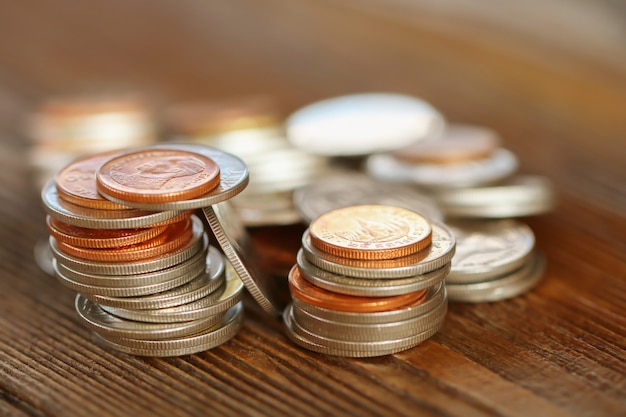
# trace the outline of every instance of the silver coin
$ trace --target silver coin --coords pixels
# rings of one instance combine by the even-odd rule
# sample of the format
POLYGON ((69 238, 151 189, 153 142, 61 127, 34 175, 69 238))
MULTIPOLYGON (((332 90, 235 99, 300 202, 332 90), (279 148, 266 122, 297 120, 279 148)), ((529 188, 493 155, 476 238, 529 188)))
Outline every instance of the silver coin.
MULTIPOLYGON (((207 252, 203 250, 196 254, 191 258, 171 267, 164 269, 148 273, 131 275, 108 275, 90 274, 73 270, 69 268, 57 260, 56 266, 62 275, 72 280, 82 284, 98 287, 128 288, 144 286, 168 281, 186 274, 193 276, 197 276, 206 270, 206 260, 207 252)), ((217 250, 212 247, 211 250, 217 250)))
POLYGON ((223 320, 223 315, 219 314, 202 319, 190 321, 173 323, 147 323, 122 319, 106 312, 97 304, 78 293, 75 302, 75 307, 77 312, 89 328, 95 332, 105 336, 131 338, 139 340, 156 340, 169 339, 183 337, 195 334, 213 326, 223 320))
POLYGON ((343 96, 323 100, 304 107, 292 114, 286 121, 286 130, 288 139, 295 147, 314 154, 334 156, 364 155, 398 148, 426 137, 443 129, 444 120, 440 113, 427 103, 417 98, 406 95, 385 93, 368 93, 343 96))
POLYGON ((252 296, 262 309, 267 313, 274 316, 279 316, 281 309, 281 305, 273 288, 273 282, 270 277, 261 272, 247 234, 230 206, 222 204, 203 208, 205 216, 214 234, 226 256, 252 296))
POLYGON ((201 299, 181 306, 160 309, 144 310, 138 310, 126 309, 101 305, 102 309, 114 315, 126 319, 154 323, 166 323, 186 321, 199 319, 221 313, 239 302, 242 298, 243 284, 230 264, 226 263, 226 281, 224 286, 216 291, 201 299))
POLYGON ((485 187, 477 187, 455 190, 445 190, 435 194, 437 200, 447 217, 505 218, 527 216, 545 213, 553 209, 556 203, 554 192, 551 183, 545 178, 537 176, 517 176, 502 184, 485 187))
POLYGON ((508 219, 506 220, 448 222, 449 227, 453 230, 457 240, 456 252, 452 260, 452 268, 446 280, 449 283, 463 283, 484 281, 514 270, 526 262, 533 250, 535 243, 534 233, 529 227, 518 221, 508 219))
POLYGON ((102 210, 79 207, 70 203, 62 202, 58 194, 53 179, 42 188, 41 196, 46 212, 52 217, 62 222, 76 226, 95 229, 128 229, 146 227, 164 221, 168 220, 182 214, 182 211, 159 211, 157 212, 133 209, 123 210, 102 210), (74 210, 69 210, 70 206, 74 210))
POLYGON ((316 352, 332 355, 350 357, 373 357, 387 355, 406 350, 416 346, 430 338, 439 331, 443 323, 424 332, 401 339, 381 342, 346 342, 317 336, 301 328, 293 317, 291 304, 289 304, 283 314, 283 318, 287 331, 287 336, 295 343, 300 346, 316 352))
POLYGON ((255 227, 275 225, 291 225, 300 223, 302 219, 299 212, 294 209, 276 210, 271 210, 267 211, 263 210, 257 210, 246 208, 244 209, 240 208, 236 208, 238 214, 243 225, 250 227, 255 227))
POLYGON ((354 262, 337 257, 332 257, 314 248, 310 241, 310 237, 307 230, 302 236, 302 248, 304 256, 309 262, 321 269, 337 274, 356 278, 371 279, 383 279, 406 278, 427 273, 443 267, 451 261, 455 251, 455 238, 453 234, 444 224, 433 221, 431 225, 432 229, 432 243, 428 248, 424 249, 425 253, 424 257, 415 263, 393 267, 371 267, 371 261, 360 261, 354 262), (350 261, 351 264, 339 263, 350 261))
POLYGON ((347 312, 331 310, 308 304, 292 296, 292 303, 295 308, 305 311, 315 316, 328 320, 346 323, 359 324, 381 324, 397 322, 414 318, 424 314, 431 310, 443 300, 447 298, 447 295, 444 283, 441 283, 436 286, 429 288, 426 296, 426 300, 420 304, 397 310, 369 313, 365 313, 347 312))
POLYGON ((39 238, 34 246, 33 253, 35 261, 41 270, 50 275, 54 275, 54 271, 52 263, 54 257, 51 250, 48 242, 48 238, 39 238))
POLYGON ((487 281, 468 284, 446 284, 447 290, 451 301, 480 303, 481 302, 490 302, 504 300, 518 296, 526 292, 536 285, 542 278, 545 267, 545 258, 539 254, 535 254, 527 263, 519 269, 500 278, 487 281))
POLYGON ((230 318, 230 321, 225 320, 205 333, 177 340, 167 345, 163 345, 156 346, 148 343, 142 344, 137 341, 131 345, 119 343, 122 339, 107 339, 96 333, 93 334, 97 342, 105 347, 123 352, 129 354, 141 356, 162 357, 189 355, 214 348, 226 342, 235 336, 241 328, 243 324, 243 308, 237 306, 233 307, 238 309, 239 313, 230 318))
POLYGON ((447 299, 443 299, 435 308, 419 316, 406 320, 381 324, 358 324, 339 322, 321 318, 299 309, 293 304, 293 317, 302 328, 318 336, 335 340, 351 342, 381 342, 400 339, 424 332, 434 327, 440 327, 445 318, 447 311, 447 299))
POLYGON ((362 174, 352 173, 345 173, 319 179, 296 190, 293 197, 295 205, 302 215, 305 221, 309 222, 323 214, 335 209, 358 205, 371 204, 376 204, 399 207, 414 211, 428 218, 436 220, 442 220, 442 214, 433 198, 420 192, 414 188, 406 185, 377 181, 362 174))
POLYGON ((316 286, 334 292, 347 295, 377 297, 391 296, 405 294, 417 291, 434 286, 443 281, 450 271, 450 263, 444 266, 431 272, 407 278, 391 279, 367 279, 353 278, 335 274, 331 272, 325 271, 308 262, 304 256, 303 251, 299 250, 297 256, 297 263, 302 277, 316 286))
POLYGON ((224 262, 220 253, 214 247, 209 255, 209 270, 201 273, 192 280, 185 284, 167 291, 136 297, 114 297, 105 295, 97 294, 90 295, 89 298, 99 304, 114 307, 130 309, 156 309, 173 307, 193 302, 210 294, 224 284, 224 262))
POLYGON ((57 261, 72 270, 89 274, 112 275, 130 275, 146 273, 165 269, 185 261, 192 257, 201 250, 208 248, 208 239, 204 231, 204 227, 202 223, 196 216, 192 216, 192 238, 184 245, 175 252, 166 254, 146 260, 126 263, 106 262, 92 261, 86 260, 63 253, 56 244, 56 240, 52 237, 49 238, 50 247, 57 261))
POLYGON ((398 160, 390 154, 382 154, 372 155, 366 160, 365 167, 367 173, 373 177, 381 180, 410 183, 429 188, 458 188, 490 184, 508 177, 518 169, 518 158, 510 151, 500 148, 493 152, 492 156, 486 159, 451 165, 447 164, 409 164, 398 160))
POLYGON ((177 210, 181 211, 206 207, 229 199, 240 193, 248 185, 248 170, 246 164, 238 157, 215 148, 194 144, 175 144, 161 144, 152 146, 145 149, 169 149, 185 151, 200 154, 209 158, 216 162, 220 169, 220 183, 217 187, 207 194, 201 197, 193 199, 154 204, 124 201, 108 195, 100 189, 99 191, 103 196, 112 201, 132 207, 142 209, 159 211, 170 210, 177 210))

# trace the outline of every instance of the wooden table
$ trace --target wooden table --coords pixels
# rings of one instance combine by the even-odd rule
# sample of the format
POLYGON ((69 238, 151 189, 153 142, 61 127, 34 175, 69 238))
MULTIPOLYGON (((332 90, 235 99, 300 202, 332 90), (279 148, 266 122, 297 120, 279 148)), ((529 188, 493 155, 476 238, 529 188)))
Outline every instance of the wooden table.
POLYGON ((503 2, 499 9, 452 0, 444 2, 400 2, 317 0, 283 0, 82 2, 69 0, 62 2, 3 2, 0 8, 0 265, 0 415, 26 416, 322 415, 404 415, 626 416, 626 61, 623 8, 618 2, 595 5, 563 0, 537 10, 538 2, 503 2), (45 233, 44 214, 27 165, 28 142, 20 127, 21 116, 33 109, 41 98, 97 83, 124 83, 153 91, 172 101, 260 93, 274 95, 287 112, 312 101, 334 95, 366 91, 398 91, 420 96, 439 108, 449 120, 494 127, 521 160, 521 171, 549 176, 557 186, 560 204, 554 213, 524 220, 536 233, 538 247, 549 259, 544 281, 531 292, 509 301, 481 304, 451 304, 444 327, 433 339, 402 353, 374 359, 349 359, 320 355, 295 347, 286 337, 280 322, 266 318, 250 302, 244 327, 233 340, 215 349, 195 355, 164 359, 127 356, 97 347, 73 310, 74 293, 38 268, 33 259, 33 246, 45 233))

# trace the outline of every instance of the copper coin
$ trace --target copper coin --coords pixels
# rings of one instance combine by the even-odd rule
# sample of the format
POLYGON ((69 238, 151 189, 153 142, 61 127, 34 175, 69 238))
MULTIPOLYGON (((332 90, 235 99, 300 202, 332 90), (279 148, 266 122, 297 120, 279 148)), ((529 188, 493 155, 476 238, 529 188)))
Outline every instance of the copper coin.
POLYGON ((366 313, 373 312, 391 311, 412 306, 421 301, 422 302, 426 299, 427 289, 411 293, 394 296, 384 297, 371 297, 353 296, 335 293, 316 286, 312 284, 303 278, 298 267, 294 265, 289 274, 289 285, 292 295, 305 303, 325 309, 337 311, 366 313))
POLYGON ((129 207, 107 200, 98 193, 96 183, 96 172, 101 165, 113 157, 120 155, 120 151, 112 151, 98 154, 79 159, 71 163, 64 168, 60 170, 55 179, 56 188, 59 195, 62 199, 68 202, 82 207, 93 208, 103 210, 113 210, 130 209, 129 207))
POLYGON ((164 232, 167 226, 165 225, 147 228, 123 229, 97 229, 81 227, 62 222, 47 215, 46 222, 49 233, 58 241, 74 246, 98 249, 107 248, 115 248, 132 245, 147 241, 152 239, 164 232))
POLYGON ((450 126, 439 136, 430 140, 418 142, 391 152, 396 159, 410 163, 443 164, 453 164, 488 158, 499 145, 498 135, 490 129, 475 126, 463 125, 450 126))
POLYGON ((332 255, 353 259, 377 260, 398 258, 411 255, 429 246, 431 242, 432 229, 428 220, 422 216, 412 211, 396 207, 379 205, 361 205, 337 209, 327 212, 311 222, 309 232, 312 244, 317 248, 332 255))
POLYGON ((58 249, 69 255, 83 259, 104 262, 129 262, 143 260, 159 256, 177 249, 182 246, 190 240, 192 236, 192 232, 191 221, 185 220, 167 226, 164 232, 152 239, 135 245, 131 245, 114 249, 102 249, 82 248, 57 241, 58 249))
POLYGON ((220 169, 217 163, 204 155, 180 150, 160 149, 153 148, 124 154, 105 162, 96 173, 96 180, 98 188, 104 194, 123 201, 154 204, 193 199, 208 193, 220 183, 220 169))

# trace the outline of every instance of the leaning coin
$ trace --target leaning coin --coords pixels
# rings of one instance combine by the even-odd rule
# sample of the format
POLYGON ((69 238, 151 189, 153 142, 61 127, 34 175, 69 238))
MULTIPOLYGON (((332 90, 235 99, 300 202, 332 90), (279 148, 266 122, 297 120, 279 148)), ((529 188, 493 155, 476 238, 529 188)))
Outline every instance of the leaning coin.
POLYGON ((429 136, 443 128, 444 122, 442 115, 429 104, 415 97, 406 95, 385 93, 367 93, 342 96, 323 100, 304 107, 289 116, 285 123, 288 140, 296 147, 314 154, 334 156, 364 155, 394 149, 429 136))
POLYGON ((436 198, 446 215, 450 217, 479 218, 505 218, 535 215, 545 213, 553 209, 556 203, 554 192, 551 183, 545 178, 537 176, 517 176, 502 184, 485 187, 477 187, 454 190, 443 190, 435 194, 436 198))
POLYGON ((224 316, 224 320, 220 323, 203 333, 185 338, 170 340, 171 343, 155 345, 147 341, 143 344, 136 340, 115 338, 107 339, 95 333, 96 341, 107 347, 129 354, 142 356, 165 357, 188 355, 214 348, 226 342, 236 335, 243 324, 243 309, 241 303, 233 307, 237 313, 232 316, 228 315, 224 316))
POLYGON ((534 234, 530 228, 524 224, 514 220, 508 219, 506 220, 476 221, 460 221, 448 223, 457 238, 457 249, 452 261, 452 269, 447 279, 447 283, 466 283, 484 281, 500 276, 516 269, 527 261, 531 255, 535 244, 534 234))
POLYGON ((378 297, 398 295, 410 293, 434 286, 443 281, 450 271, 450 264, 430 272, 412 277, 395 279, 378 279, 380 280, 353 278, 336 274, 321 269, 307 261, 301 249, 297 255, 297 262, 301 275, 308 281, 318 287, 334 292, 348 295, 378 297))
POLYGON ((447 299, 443 299, 435 308, 422 315, 406 320, 381 324, 356 324, 345 322, 341 322, 324 319, 315 316, 294 306, 292 313, 294 318, 302 328, 318 336, 336 340, 351 342, 381 342, 399 339, 424 332, 434 327, 440 327, 446 316, 447 310, 447 299))
POLYGON ((288 337, 295 343, 310 350, 317 352, 331 355, 351 357, 373 357, 387 355, 403 351, 416 346, 430 338, 440 330, 441 324, 426 331, 406 338, 381 342, 346 342, 317 336, 307 331, 298 325, 297 321, 293 317, 291 304, 285 310, 283 314, 283 318, 286 325, 288 337))
POLYGON ((130 309, 156 309, 173 307, 193 302, 210 294, 224 284, 224 262, 221 255, 218 250, 212 247, 209 256, 209 270, 201 273, 191 281, 185 284, 167 291, 157 293, 138 297, 114 297, 97 294, 94 294, 88 297, 101 305, 130 309))
POLYGON ((154 225, 182 214, 182 211, 159 211, 157 212, 133 209, 121 210, 102 210, 77 207, 78 210, 73 210, 67 209, 71 204, 62 202, 54 185, 53 181, 49 181, 42 189, 41 197, 46 211, 52 217, 62 222, 81 227, 97 229, 128 229, 145 227, 154 225))
POLYGON ((375 178, 382 180, 410 183, 429 188, 440 188, 444 187, 457 188, 476 186, 493 183, 508 177, 518 169, 518 158, 510 151, 500 148, 493 152, 490 157, 482 160, 453 165, 441 164, 408 164, 398 160, 389 154, 378 154, 369 156, 365 165, 367 173, 375 178))
MULTIPOLYGON (((212 160, 219 166, 220 174, 219 182, 213 190, 199 197, 186 200, 175 201, 160 203, 152 203, 130 202, 124 203, 130 206, 147 210, 184 210, 195 209, 210 206, 229 199, 235 196, 244 190, 247 185, 249 180, 248 173, 248 169, 245 163, 238 157, 218 149, 209 147, 204 145, 171 143, 155 145, 144 149, 167 150, 175 150, 199 154, 207 158, 212 160)), ((106 193, 101 193, 107 198, 113 201, 120 202, 122 201, 106 193)))
POLYGON ((106 337, 114 337, 131 338, 141 340, 157 340, 177 338, 192 335, 215 325, 223 319, 222 315, 211 316, 206 318, 192 321, 173 323, 148 323, 122 319, 108 313, 101 309, 99 305, 78 293, 75 302, 76 310, 87 326, 97 333, 101 334, 106 337))
POLYGON ((295 309, 305 311, 317 317, 333 321, 356 324, 377 324, 392 323, 405 320, 409 320, 422 315, 439 305, 442 300, 447 299, 447 295, 444 283, 440 283, 438 286, 429 288, 424 299, 420 299, 411 305, 395 310, 380 312, 365 313, 361 312, 348 312, 332 310, 312 305, 304 302, 295 297, 292 297, 292 303, 295 309))
POLYGON ((306 222, 310 222, 321 215, 335 209, 358 205, 375 204, 399 207, 416 212, 430 219, 442 220, 443 216, 434 199, 412 187, 406 185, 377 181, 362 174, 352 174, 344 173, 318 179, 309 184, 299 188, 294 191, 293 199, 296 207, 306 222))
POLYGON ((214 234, 226 256, 252 296, 262 309, 267 313, 274 316, 279 316, 281 309, 281 303, 277 298, 277 292, 273 290, 273 285, 270 277, 262 273, 258 267, 258 263, 245 230, 232 210, 228 205, 218 205, 203 208, 204 214, 214 234))
POLYGON ((242 298, 242 294, 243 284, 230 264, 226 264, 226 279, 225 286, 199 300, 186 304, 180 306, 160 309, 142 310, 136 310, 105 306, 100 306, 106 311, 119 317, 131 320, 142 321, 154 323, 165 323, 186 321, 204 318, 213 315, 220 313, 237 304, 242 298))
POLYGON ((503 300, 515 297, 526 292, 536 285, 542 278, 545 267, 545 258, 539 254, 535 254, 526 265, 522 266, 520 269, 501 278, 495 279, 489 281, 466 284, 446 284, 450 301, 481 303, 479 302, 490 302, 503 300))
POLYGON ((302 243, 303 254, 309 262, 320 268, 339 275, 368 279, 380 279, 403 278, 419 275, 441 268, 450 262, 455 252, 455 237, 449 228, 443 224, 432 221, 431 225, 432 229, 432 241, 430 247, 424 250, 426 256, 419 254, 419 260, 414 263, 402 263, 398 266, 389 266, 381 267, 377 265, 371 268, 370 261, 360 261, 346 262, 343 258, 329 256, 316 249, 311 244, 307 231, 303 234, 302 243))

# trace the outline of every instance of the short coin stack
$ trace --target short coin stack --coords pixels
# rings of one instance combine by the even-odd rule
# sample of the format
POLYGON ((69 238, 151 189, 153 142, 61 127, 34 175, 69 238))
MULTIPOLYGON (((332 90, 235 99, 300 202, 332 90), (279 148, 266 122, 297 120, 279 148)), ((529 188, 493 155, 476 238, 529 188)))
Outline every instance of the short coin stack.
POLYGON ((247 172, 241 161, 219 151, 203 148, 204 154, 174 147, 153 147, 134 151, 100 154, 79 160, 62 169, 43 189, 42 198, 49 215, 47 219, 55 273, 63 284, 77 291, 76 309, 87 325, 95 331, 97 340, 106 346, 132 354, 151 356, 173 356, 193 353, 214 347, 232 338, 241 326, 243 319, 242 294, 243 284, 230 264, 216 248, 210 246, 202 223, 190 209, 209 206, 241 191, 246 184, 247 172), (151 210, 132 208, 128 204, 151 207, 151 210))
POLYGON ((311 350, 332 355, 352 357, 367 357, 391 354, 413 347, 434 335, 442 326, 447 310, 447 299, 444 280, 450 269, 450 263, 455 247, 455 238, 444 225, 430 222, 415 212, 397 207, 377 205, 364 205, 347 207, 330 211, 313 220, 302 238, 302 246, 297 256, 297 263, 289 273, 289 285, 293 301, 285 310, 283 315, 290 338, 296 343, 311 350))

